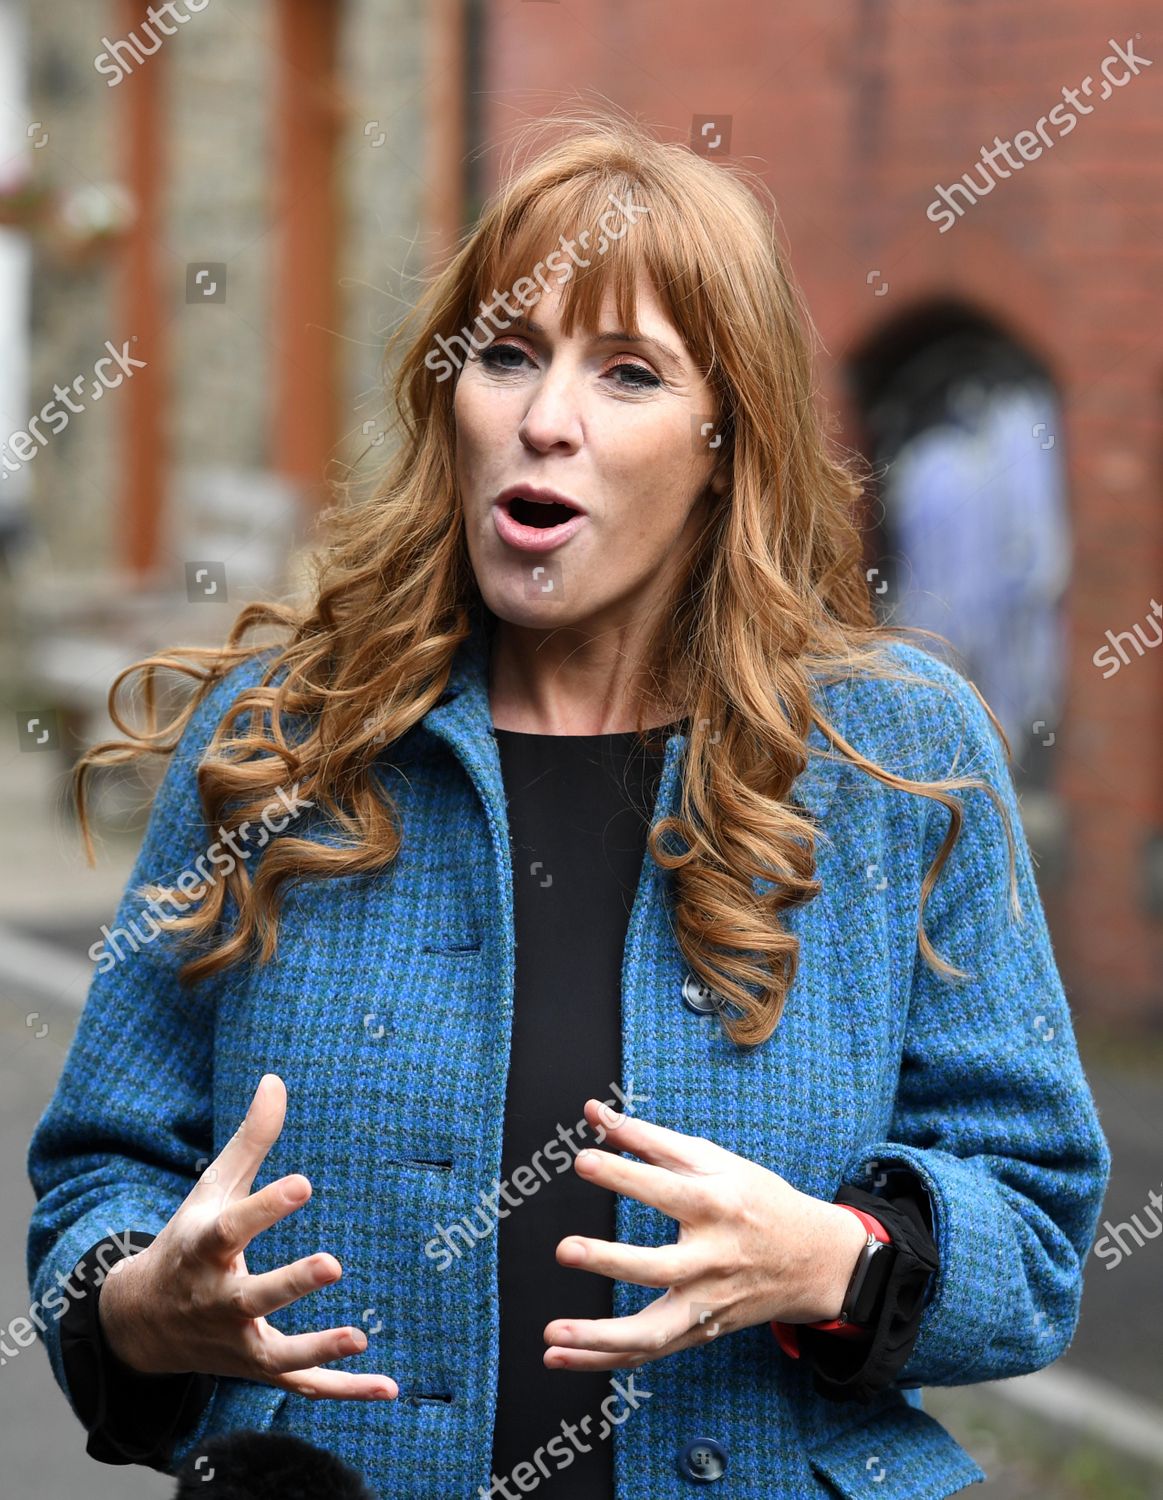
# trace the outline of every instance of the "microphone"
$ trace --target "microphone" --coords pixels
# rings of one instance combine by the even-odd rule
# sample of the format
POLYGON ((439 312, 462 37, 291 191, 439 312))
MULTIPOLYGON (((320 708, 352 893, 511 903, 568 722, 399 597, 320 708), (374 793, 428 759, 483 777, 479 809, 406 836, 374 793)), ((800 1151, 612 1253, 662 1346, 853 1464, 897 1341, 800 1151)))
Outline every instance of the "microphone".
POLYGON ((358 1473, 332 1454, 290 1434, 238 1429, 201 1442, 188 1456, 179 1473, 174 1500, 378 1500, 358 1473))

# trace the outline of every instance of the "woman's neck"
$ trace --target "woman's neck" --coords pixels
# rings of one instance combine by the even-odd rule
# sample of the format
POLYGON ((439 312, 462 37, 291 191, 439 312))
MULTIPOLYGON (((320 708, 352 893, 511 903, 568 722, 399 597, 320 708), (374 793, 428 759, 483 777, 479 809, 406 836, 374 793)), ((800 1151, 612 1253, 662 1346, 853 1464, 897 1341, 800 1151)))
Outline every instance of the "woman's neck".
POLYGON ((527 734, 577 736, 620 734, 669 728, 681 718, 681 709, 668 713, 663 705, 641 710, 632 669, 628 669, 619 639, 590 642, 588 646, 573 644, 573 632, 520 632, 499 621, 491 643, 487 689, 494 728, 527 734), (638 724, 640 711, 647 722, 638 724))

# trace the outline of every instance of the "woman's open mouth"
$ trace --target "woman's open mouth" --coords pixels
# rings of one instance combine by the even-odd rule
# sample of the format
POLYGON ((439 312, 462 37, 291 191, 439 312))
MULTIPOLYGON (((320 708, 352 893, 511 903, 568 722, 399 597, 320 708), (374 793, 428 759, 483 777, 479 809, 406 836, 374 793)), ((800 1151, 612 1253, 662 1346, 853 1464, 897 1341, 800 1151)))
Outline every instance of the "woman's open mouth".
POLYGON ((557 502, 535 501, 523 496, 517 496, 507 502, 507 508, 510 515, 521 524, 532 526, 541 529, 561 524, 579 513, 571 507, 557 502))
POLYGON ((518 495, 493 505, 493 517, 498 534, 504 542, 521 550, 536 552, 548 551, 564 543, 578 531, 588 518, 584 513, 558 502, 533 500, 526 496, 518 495))

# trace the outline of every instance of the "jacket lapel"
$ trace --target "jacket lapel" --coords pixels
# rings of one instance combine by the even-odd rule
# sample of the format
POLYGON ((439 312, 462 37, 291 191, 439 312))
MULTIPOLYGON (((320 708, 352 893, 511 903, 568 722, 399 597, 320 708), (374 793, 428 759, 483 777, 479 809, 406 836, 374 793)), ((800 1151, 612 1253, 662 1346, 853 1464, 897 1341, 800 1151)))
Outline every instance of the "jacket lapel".
MULTIPOLYGON (((473 612, 471 633, 461 642, 455 654, 446 688, 439 702, 421 719, 421 724, 452 748, 472 777, 493 824, 507 828, 507 811, 488 695, 489 635, 480 610, 473 612)), ((821 827, 846 764, 814 724, 807 738, 809 763, 793 784, 790 798, 808 811, 821 827)), ((680 779, 672 773, 672 765, 686 749, 686 736, 678 732, 669 737, 654 819, 677 814, 681 796, 680 779)), ((845 728, 848 687, 837 683, 817 686, 817 702, 843 735, 845 728)))

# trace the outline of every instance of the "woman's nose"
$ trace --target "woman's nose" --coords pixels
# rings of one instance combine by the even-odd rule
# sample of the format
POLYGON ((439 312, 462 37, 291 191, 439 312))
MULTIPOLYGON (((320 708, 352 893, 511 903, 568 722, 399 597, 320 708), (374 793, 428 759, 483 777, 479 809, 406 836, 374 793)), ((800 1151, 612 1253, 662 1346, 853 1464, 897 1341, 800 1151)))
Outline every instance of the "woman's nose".
POLYGON ((551 374, 543 379, 532 394, 519 429, 522 441, 528 446, 538 451, 547 451, 558 445, 575 448, 580 444, 582 431, 578 395, 574 382, 566 376, 554 378, 551 374))

